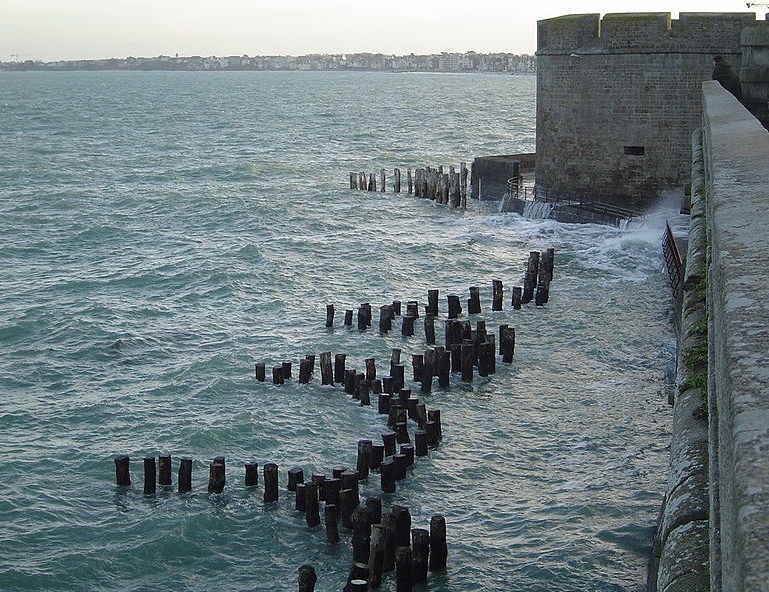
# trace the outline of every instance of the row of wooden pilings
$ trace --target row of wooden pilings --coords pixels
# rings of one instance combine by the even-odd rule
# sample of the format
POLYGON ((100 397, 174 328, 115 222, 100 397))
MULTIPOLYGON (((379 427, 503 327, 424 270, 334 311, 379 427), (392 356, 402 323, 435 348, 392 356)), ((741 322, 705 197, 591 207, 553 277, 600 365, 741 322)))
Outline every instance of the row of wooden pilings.
MULTIPOLYGON (((411 168, 407 169, 406 178, 407 194, 429 199, 438 203, 448 205, 453 208, 467 208, 467 198, 468 172, 466 163, 462 162, 458 173, 453 165, 449 167, 449 172, 445 173, 443 165, 436 168, 428 167, 415 169, 413 175, 411 168)), ((387 178, 385 169, 380 169, 379 176, 379 181, 377 185, 377 175, 372 172, 367 174, 363 172, 350 172, 350 189, 356 189, 373 192, 385 192, 386 188, 387 178)), ((401 193, 402 187, 402 176, 400 168, 395 168, 393 172, 393 182, 392 187, 394 193, 401 193)))

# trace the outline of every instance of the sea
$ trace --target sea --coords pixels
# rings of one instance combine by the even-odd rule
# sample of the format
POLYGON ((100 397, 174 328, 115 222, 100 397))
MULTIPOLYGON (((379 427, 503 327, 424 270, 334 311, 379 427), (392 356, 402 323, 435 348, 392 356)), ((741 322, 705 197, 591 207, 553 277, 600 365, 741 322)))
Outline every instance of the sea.
MULTIPOLYGON (((317 571, 317 592, 342 591, 352 564, 351 533, 342 526, 339 544, 327 543, 324 526, 309 527, 287 486, 287 470, 298 465, 309 476, 356 465, 358 440, 381 441, 387 418, 334 385, 322 385, 318 363, 308 385, 298 382, 299 359, 324 352, 347 354, 347 367, 363 371, 365 358, 375 358, 378 377, 387 376, 393 348, 406 360, 406 388, 441 416, 443 439, 410 467, 394 493, 382 493, 376 472, 360 483, 362 499, 380 496, 385 513, 395 504, 408 507, 414 528, 428 528, 433 515, 446 517, 448 566, 414 587, 415 591, 638 592, 643 589, 655 524, 665 490, 671 423, 669 400, 675 356, 672 302, 661 253, 664 219, 675 207, 664 204, 625 227, 561 223, 500 212, 500 196, 483 195, 459 210, 406 194, 405 170, 471 163, 474 157, 535 151, 536 79, 526 75, 352 72, 0 72, 0 587, 1 591, 296 591, 298 567, 309 564, 317 571), (450 385, 424 394, 412 379, 411 356, 427 349, 420 316, 413 336, 402 336, 399 316, 388 334, 378 332, 378 307, 397 301, 426 303, 428 290, 439 289, 438 344, 443 343, 448 294, 460 295, 466 320, 485 322, 490 333, 503 323, 516 329, 515 358, 507 365, 498 356, 495 374, 463 382, 453 373, 450 385), (512 309, 511 288, 522 283, 530 251, 556 250, 549 302, 512 309), (143 494, 143 457, 172 455, 174 488, 143 494), (378 172, 388 170, 387 192, 350 190, 349 172, 378 172), (215 456, 226 457, 227 483, 222 494, 207 492, 209 466, 215 456), (279 465, 279 501, 264 503, 262 466, 279 465), (193 458, 193 490, 178 494, 175 473, 181 457, 193 458), (132 486, 117 487, 114 458, 129 455, 132 486), (271 368, 290 360, 294 375, 282 385, 271 384, 271 368), (358 330, 357 309, 364 302, 374 307, 372 328, 358 330), (504 310, 491 311, 492 280, 504 282, 504 310), (483 312, 467 316, 468 287, 479 287, 483 312), (259 463, 259 486, 245 488, 243 466, 259 463), (404 192, 392 192, 393 168, 403 170, 404 192), (267 364, 267 381, 255 380, 256 363, 267 364), (334 327, 326 327, 326 305, 335 305, 334 327), (343 325, 347 308, 356 311, 352 327, 343 325)), ((380 590, 395 591, 395 574, 386 573, 380 590)))

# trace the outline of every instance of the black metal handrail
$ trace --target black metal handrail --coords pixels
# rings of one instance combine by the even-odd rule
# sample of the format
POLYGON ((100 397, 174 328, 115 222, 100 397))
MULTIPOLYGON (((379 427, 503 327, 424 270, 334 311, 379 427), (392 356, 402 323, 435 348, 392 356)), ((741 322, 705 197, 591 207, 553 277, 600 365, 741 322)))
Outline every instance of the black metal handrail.
POLYGON ((674 297, 678 298, 680 295, 682 271, 682 260, 671 229, 667 221, 663 239, 663 253, 670 283, 674 297))

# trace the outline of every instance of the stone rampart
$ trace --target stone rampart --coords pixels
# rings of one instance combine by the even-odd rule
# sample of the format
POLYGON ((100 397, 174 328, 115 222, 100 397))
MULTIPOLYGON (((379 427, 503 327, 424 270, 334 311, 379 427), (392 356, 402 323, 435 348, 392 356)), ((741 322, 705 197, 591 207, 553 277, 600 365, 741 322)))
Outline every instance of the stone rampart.
POLYGON ((708 314, 709 372, 710 542, 711 588, 712 592, 745 592, 769 589, 769 357, 769 181, 769 134, 741 104, 715 82, 703 82, 703 142, 709 254, 707 305, 708 314))
POLYGON ((722 54, 735 66, 740 65, 740 36, 743 29, 756 24, 755 13, 681 13, 678 20, 672 20, 669 13, 640 13, 636 14, 572 15, 538 21, 537 131, 536 180, 538 187, 588 199, 599 199, 639 207, 649 204, 665 190, 680 189, 689 182, 691 155, 690 132, 701 124, 700 83, 711 78, 713 54, 722 54))

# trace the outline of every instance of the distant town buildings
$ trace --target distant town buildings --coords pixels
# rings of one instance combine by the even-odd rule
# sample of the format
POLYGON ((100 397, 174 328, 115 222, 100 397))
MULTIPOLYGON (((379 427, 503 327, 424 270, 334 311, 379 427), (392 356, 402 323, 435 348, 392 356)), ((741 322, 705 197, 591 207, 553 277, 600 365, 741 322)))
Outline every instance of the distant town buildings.
POLYGON ((0 62, 0 70, 153 70, 208 71, 271 70, 300 71, 406 71, 429 72, 481 72, 534 73, 536 66, 535 55, 521 55, 504 53, 482 54, 473 52, 459 53, 445 53, 425 55, 395 55, 372 53, 338 54, 313 54, 301 56, 244 56, 206 57, 199 56, 175 57, 162 55, 150 58, 138 58, 134 57, 93 60, 74 60, 47 62, 27 60, 23 61, 0 62))

